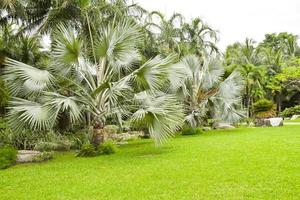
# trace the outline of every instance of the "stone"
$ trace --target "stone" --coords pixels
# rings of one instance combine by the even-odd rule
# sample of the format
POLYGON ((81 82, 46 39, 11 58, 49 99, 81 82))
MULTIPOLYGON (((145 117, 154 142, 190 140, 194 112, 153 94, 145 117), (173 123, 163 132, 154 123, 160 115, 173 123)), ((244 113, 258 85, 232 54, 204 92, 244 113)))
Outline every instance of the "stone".
POLYGON ((269 118, 268 120, 270 121, 270 125, 273 127, 279 126, 283 126, 283 118, 278 117, 276 118, 269 118))
POLYGON ((293 115, 291 118, 291 120, 294 120, 300 118, 300 115, 293 115))
POLYGON ((214 128, 219 129, 232 129, 236 128, 228 123, 222 122, 218 123, 216 123, 214 124, 214 128))
POLYGON ((265 118, 257 119, 255 121, 255 126, 259 127, 266 126, 270 127, 283 126, 283 118, 276 117, 278 118, 271 118, 263 119, 265 118))
POLYGON ((39 156, 40 154, 41 156, 41 152, 39 151, 23 150, 19 150, 17 156, 17 162, 20 163, 33 162, 35 158, 39 156))
POLYGON ((130 140, 134 140, 144 136, 144 132, 142 131, 131 131, 127 132, 118 134, 111 134, 109 135, 109 139, 111 139, 118 142, 130 140))
POLYGON ((211 129, 211 127, 203 127, 202 130, 205 131, 210 131, 211 129))

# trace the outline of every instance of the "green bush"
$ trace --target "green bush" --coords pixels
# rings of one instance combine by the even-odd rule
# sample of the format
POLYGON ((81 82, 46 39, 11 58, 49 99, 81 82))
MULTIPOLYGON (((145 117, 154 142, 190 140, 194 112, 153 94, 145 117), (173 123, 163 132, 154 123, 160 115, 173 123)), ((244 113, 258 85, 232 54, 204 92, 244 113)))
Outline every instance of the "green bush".
POLYGON ((60 141, 56 142, 41 142, 37 143, 35 147, 34 146, 34 150, 41 151, 66 151, 70 150, 70 147, 71 145, 69 141, 60 141))
POLYGON ((117 146, 116 145, 112 140, 109 140, 105 142, 98 147, 98 153, 101 155, 107 155, 116 153, 118 150, 117 146))
POLYGON ((7 128, 7 124, 5 120, 4 119, 0 117, 0 130, 5 130, 7 128))
POLYGON ((270 111, 274 110, 275 106, 275 104, 271 101, 266 99, 262 99, 258 101, 253 104, 252 109, 253 113, 257 113, 270 111))
POLYGON ((89 141, 88 136, 86 133, 82 132, 76 132, 78 133, 72 134, 67 135, 67 137, 69 140, 71 145, 70 148, 74 150, 80 150, 83 144, 87 143, 89 141))
POLYGON ((7 168, 12 165, 16 162, 17 154, 17 150, 12 147, 4 147, 0 148, 0 169, 4 169, 7 168))
POLYGON ((53 152, 43 152, 37 156, 33 159, 33 162, 41 162, 49 160, 53 158, 53 152))
POLYGON ((34 148, 34 150, 41 151, 52 151, 56 149, 57 144, 53 142, 39 142, 39 144, 38 142, 34 148))
POLYGON ((117 134, 119 131, 119 127, 115 125, 106 125, 104 128, 105 131, 109 134, 117 134))
POLYGON ((294 115, 300 115, 300 105, 298 105, 293 107, 287 108, 283 111, 280 113, 280 116, 286 117, 290 117, 294 115))
POLYGON ((186 127, 182 129, 181 134, 184 135, 198 135, 203 133, 202 129, 200 128, 198 128, 186 127))
POLYGON ((95 146, 94 146, 91 144, 89 143, 85 143, 87 144, 82 145, 82 147, 80 151, 77 155, 77 157, 90 157, 97 156, 98 154, 97 150, 96 150, 95 146))

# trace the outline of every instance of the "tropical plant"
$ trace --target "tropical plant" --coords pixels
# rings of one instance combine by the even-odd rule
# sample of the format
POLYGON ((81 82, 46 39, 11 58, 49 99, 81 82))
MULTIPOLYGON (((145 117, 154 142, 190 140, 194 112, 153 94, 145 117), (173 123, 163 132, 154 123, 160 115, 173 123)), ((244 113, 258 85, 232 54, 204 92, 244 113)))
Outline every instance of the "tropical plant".
POLYGON ((234 122, 241 118, 243 114, 239 108, 241 103, 240 94, 243 88, 243 79, 238 72, 234 72, 224 79, 224 68, 221 61, 217 56, 206 59, 202 65, 198 56, 194 55, 187 55, 178 64, 171 67, 171 69, 174 73, 180 71, 183 76, 179 79, 174 76, 170 75, 170 81, 173 90, 178 92, 185 104, 186 115, 185 119, 193 127, 197 127, 202 123, 206 116, 230 122, 234 122))
POLYGON ((94 49, 96 62, 90 61, 83 48, 84 39, 80 37, 73 28, 61 25, 54 31, 50 63, 46 70, 41 70, 29 65, 10 59, 6 60, 5 80, 9 83, 11 93, 15 96, 10 103, 8 118, 12 127, 18 130, 28 128, 37 130, 52 129, 63 113, 67 114, 72 125, 81 121, 91 124, 96 129, 102 129, 106 122, 107 117, 115 117, 122 125, 122 119, 132 116, 134 122, 138 123, 141 121, 145 121, 151 135, 155 140, 156 144, 162 143, 180 127, 183 120, 182 107, 173 94, 165 94, 164 80, 167 80, 169 67, 175 60, 177 56, 171 55, 165 58, 156 57, 139 66, 140 55, 136 47, 139 42, 141 36, 138 25, 130 21, 124 21, 116 24, 111 22, 108 26, 100 27, 96 40, 94 49))

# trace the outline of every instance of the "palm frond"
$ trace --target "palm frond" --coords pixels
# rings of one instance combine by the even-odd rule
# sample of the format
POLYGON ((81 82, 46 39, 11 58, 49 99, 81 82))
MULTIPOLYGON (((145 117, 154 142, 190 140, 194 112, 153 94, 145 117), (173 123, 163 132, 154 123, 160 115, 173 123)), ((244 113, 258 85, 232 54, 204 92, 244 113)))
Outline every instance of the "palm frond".
POLYGON ((183 106, 179 103, 176 96, 167 94, 160 94, 153 96, 145 92, 142 92, 135 95, 135 99, 137 103, 140 107, 132 116, 132 123, 145 124, 148 128, 149 132, 151 136, 154 140, 156 145, 160 145, 166 141, 169 137, 173 136, 176 131, 182 126, 184 118, 183 106))
POLYGON ((5 62, 6 67, 4 73, 4 77, 7 82, 9 82, 9 89, 12 93, 13 95, 17 95, 21 92, 40 92, 47 89, 47 88, 53 84, 54 78, 48 71, 38 69, 26 64, 7 58, 5 62))

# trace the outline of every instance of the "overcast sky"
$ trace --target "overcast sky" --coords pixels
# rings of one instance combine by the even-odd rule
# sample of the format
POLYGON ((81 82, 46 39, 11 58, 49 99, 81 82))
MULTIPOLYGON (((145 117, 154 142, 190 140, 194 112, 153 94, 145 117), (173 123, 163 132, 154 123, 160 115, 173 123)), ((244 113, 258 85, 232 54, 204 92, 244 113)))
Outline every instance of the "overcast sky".
POLYGON ((290 32, 297 35, 300 35, 300 0, 134 0, 148 10, 158 10, 168 15, 169 16, 175 12, 181 12, 187 20, 193 17, 200 17, 211 26, 215 29, 219 31, 219 47, 224 50, 227 45, 239 41, 243 41, 247 37, 252 38, 256 41, 261 41, 266 33, 277 32, 290 32))

